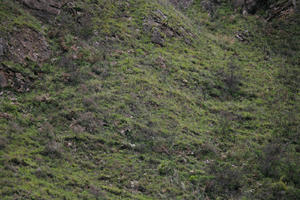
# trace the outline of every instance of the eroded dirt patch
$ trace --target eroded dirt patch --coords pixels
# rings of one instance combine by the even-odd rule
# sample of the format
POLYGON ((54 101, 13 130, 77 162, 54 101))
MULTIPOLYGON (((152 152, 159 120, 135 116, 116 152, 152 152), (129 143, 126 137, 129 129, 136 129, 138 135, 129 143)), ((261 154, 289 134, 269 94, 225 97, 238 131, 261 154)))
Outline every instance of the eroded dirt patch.
POLYGON ((13 61, 21 64, 25 64, 27 60, 32 61, 39 63, 43 62, 50 58, 51 52, 51 50, 48 43, 47 42, 45 37, 40 33, 27 27, 25 27, 17 30, 16 32, 12 33, 11 38, 9 41, 8 52, 8 57, 13 61))

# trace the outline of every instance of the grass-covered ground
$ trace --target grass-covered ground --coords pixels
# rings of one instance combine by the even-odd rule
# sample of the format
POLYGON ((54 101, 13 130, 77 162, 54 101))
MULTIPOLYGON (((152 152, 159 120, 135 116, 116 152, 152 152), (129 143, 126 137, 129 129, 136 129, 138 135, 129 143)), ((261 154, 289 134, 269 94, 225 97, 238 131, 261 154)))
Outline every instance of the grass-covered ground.
POLYGON ((244 17, 237 13, 226 3, 221 4, 211 17, 202 9, 200 0, 195 0, 191 7, 184 10, 175 9, 167 0, 118 0, 76 1, 63 7, 60 14, 48 21, 35 16, 19 3, 9 0, 0 0, 0 34, 10 43, 15 32, 27 28, 38 32, 45 38, 52 51, 51 57, 42 62, 25 59, 25 63, 19 63, 11 57, 2 57, 0 68, 21 74, 28 87, 24 92, 12 87, 1 88, 0 105, 0 200, 17 199, 179 199, 300 199, 300 134, 299 130, 300 110, 299 92, 300 40, 300 18, 298 13, 267 23, 259 16, 244 17), (236 38, 238 33, 245 41, 236 38))

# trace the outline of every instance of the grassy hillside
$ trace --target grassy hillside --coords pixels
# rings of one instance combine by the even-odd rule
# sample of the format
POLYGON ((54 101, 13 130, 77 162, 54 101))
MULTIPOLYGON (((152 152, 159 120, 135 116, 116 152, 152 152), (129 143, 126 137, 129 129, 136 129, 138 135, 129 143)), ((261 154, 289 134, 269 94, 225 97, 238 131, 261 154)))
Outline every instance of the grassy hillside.
POLYGON ((266 22, 259 16, 244 17, 237 13, 226 3, 218 4, 210 15, 202 8, 200 0, 195 0, 193 4, 182 10, 175 8, 168 0, 95 0, 75 0, 61 6, 59 14, 45 15, 43 11, 29 8, 16 1, 0 0, 0 36, 4 50, 0 58, 0 80, 1 84, 0 107, 0 199, 6 200, 17 199, 220 199, 300 199, 300 134, 299 130, 300 112, 299 90, 300 86, 300 16, 296 11, 285 17, 266 22))

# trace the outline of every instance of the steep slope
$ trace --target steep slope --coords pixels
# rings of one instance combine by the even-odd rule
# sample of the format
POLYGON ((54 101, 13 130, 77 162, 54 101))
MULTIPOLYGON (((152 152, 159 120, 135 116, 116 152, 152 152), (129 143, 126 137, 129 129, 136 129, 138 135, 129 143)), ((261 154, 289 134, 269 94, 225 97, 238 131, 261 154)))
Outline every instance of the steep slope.
POLYGON ((243 17, 224 2, 217 5, 208 14, 203 8, 203 1, 196 0, 180 11, 167 0, 124 0, 38 1, 21 1, 2 0, 0 4, 0 82, 1 86, 0 111, 0 199, 300 199, 299 95, 300 33, 299 12, 268 23, 256 16, 243 17))

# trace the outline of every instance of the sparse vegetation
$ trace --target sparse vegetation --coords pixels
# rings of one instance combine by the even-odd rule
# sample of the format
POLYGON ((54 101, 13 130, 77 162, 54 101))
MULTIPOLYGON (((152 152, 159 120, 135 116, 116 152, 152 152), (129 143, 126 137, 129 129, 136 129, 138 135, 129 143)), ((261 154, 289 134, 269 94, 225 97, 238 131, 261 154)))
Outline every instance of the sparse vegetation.
POLYGON ((181 2, 174 0, 176 7, 169 0, 122 0, 106 1, 74 0, 57 7, 60 11, 58 15, 42 15, 38 9, 31 9, 18 1, 0 0, 0 36, 7 44, 3 45, 5 54, 0 59, 0 200, 19 199, 163 199, 300 199, 300 103, 299 99, 300 77, 300 14, 298 10, 266 22, 263 17, 265 13, 245 17, 234 10, 227 1, 216 1, 212 16, 200 0, 181 2), (21 48, 21 53, 15 49, 18 39, 33 48, 21 48), (31 36, 38 36, 35 42, 31 36), (36 55, 43 52, 48 55, 36 55))

